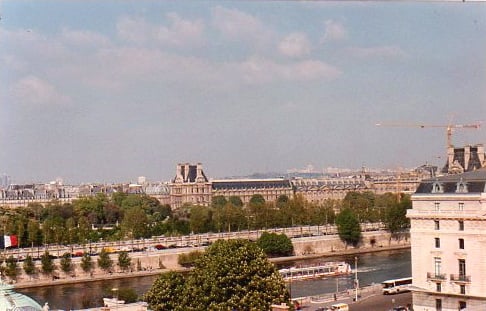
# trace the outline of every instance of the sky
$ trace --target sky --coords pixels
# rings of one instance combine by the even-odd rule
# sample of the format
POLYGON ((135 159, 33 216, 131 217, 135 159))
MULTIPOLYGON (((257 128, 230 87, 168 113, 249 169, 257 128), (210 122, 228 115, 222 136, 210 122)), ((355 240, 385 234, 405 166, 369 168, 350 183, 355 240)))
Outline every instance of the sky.
MULTIPOLYGON (((91 0, 49 1, 1 0, 0 8, 0 172, 10 175, 13 182, 47 182, 61 176, 65 183, 135 181, 138 175, 154 181, 166 181, 174 177, 177 162, 203 163, 206 175, 211 178, 248 175, 257 172, 283 172, 312 164, 318 172, 328 167, 351 168, 412 168, 427 163, 443 166, 446 152, 446 127, 419 127, 415 125, 475 124, 486 119, 486 4, 477 2, 293 1, 95 1, 91 0), (400 125, 376 127, 376 123, 400 125)), ((480 129, 458 129, 453 136, 454 145, 486 143, 486 121, 480 129)))

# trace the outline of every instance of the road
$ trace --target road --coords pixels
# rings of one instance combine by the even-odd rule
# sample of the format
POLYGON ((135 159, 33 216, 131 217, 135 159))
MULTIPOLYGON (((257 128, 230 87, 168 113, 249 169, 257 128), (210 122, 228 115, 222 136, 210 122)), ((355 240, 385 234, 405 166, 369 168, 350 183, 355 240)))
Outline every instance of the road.
POLYGON ((402 306, 407 306, 408 304, 412 304, 412 295, 410 292, 393 295, 384 295, 379 292, 375 292, 364 296, 355 303, 351 298, 341 299, 335 302, 330 302, 319 304, 303 304, 303 310, 308 311, 313 311, 318 310, 323 307, 330 307, 333 303, 340 302, 346 303, 350 306, 350 311, 388 311, 393 309, 393 307, 402 306))

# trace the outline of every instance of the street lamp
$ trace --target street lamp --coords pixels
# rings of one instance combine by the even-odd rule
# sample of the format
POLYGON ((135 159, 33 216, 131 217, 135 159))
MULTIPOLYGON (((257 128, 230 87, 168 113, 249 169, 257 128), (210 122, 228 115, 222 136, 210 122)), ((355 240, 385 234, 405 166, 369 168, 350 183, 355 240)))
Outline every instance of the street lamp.
POLYGON ((355 300, 357 303, 358 299, 358 292, 359 284, 357 273, 358 273, 357 266, 358 257, 356 255, 355 258, 355 300))

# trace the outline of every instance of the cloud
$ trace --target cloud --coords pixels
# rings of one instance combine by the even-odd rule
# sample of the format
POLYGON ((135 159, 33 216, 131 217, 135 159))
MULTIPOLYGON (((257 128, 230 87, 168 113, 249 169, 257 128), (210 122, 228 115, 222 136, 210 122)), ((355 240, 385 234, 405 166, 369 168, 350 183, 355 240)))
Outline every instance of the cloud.
POLYGON ((407 56, 407 53, 397 46, 379 46, 375 47, 353 47, 347 49, 349 53, 353 56, 360 58, 402 58, 407 56))
POLYGON ((10 89, 10 93, 14 102, 16 102, 24 106, 51 106, 55 105, 62 106, 71 104, 72 100, 58 91, 53 85, 35 76, 31 75, 18 80, 10 89))
POLYGON ((63 42, 77 46, 86 46, 101 47, 109 45, 110 41, 108 38, 98 33, 87 31, 73 30, 65 28, 61 33, 61 39, 63 42))
POLYGON ((260 43, 270 36, 271 36, 271 33, 259 19, 247 13, 234 9, 229 9, 218 6, 212 9, 212 25, 224 35, 228 39, 236 41, 238 40, 253 41, 260 43))
POLYGON ((121 39, 132 43, 143 44, 157 43, 168 46, 177 47, 200 45, 204 42, 204 33, 205 27, 202 20, 189 20, 181 18, 177 13, 168 13, 166 16, 168 22, 167 26, 151 24, 142 18, 125 16, 120 18, 117 22, 116 26, 118 35, 121 39))
POLYGON ((266 83, 282 81, 304 81, 322 79, 331 80, 335 79, 341 75, 341 71, 335 67, 318 60, 309 60, 286 64, 280 64, 270 60, 258 58, 251 58, 246 61, 238 65, 238 70, 241 74, 245 82, 250 83, 266 83))
POLYGON ((292 33, 287 36, 279 43, 278 48, 281 54, 290 57, 301 57, 309 54, 311 49, 311 45, 305 33, 292 33))
POLYGON ((348 35, 347 31, 343 24, 339 22, 332 20, 328 20, 326 21, 325 22, 325 32, 322 39, 322 42, 336 41, 340 41, 346 39, 348 35))

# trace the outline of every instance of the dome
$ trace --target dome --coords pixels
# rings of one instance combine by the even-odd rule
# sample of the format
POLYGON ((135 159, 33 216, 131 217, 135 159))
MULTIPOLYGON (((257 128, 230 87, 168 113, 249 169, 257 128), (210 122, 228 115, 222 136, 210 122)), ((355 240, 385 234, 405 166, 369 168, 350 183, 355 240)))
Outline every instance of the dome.
POLYGON ((0 310, 10 311, 8 310, 17 311, 43 311, 42 307, 33 299, 23 294, 17 293, 13 290, 13 286, 1 283, 0 284, 0 310))

